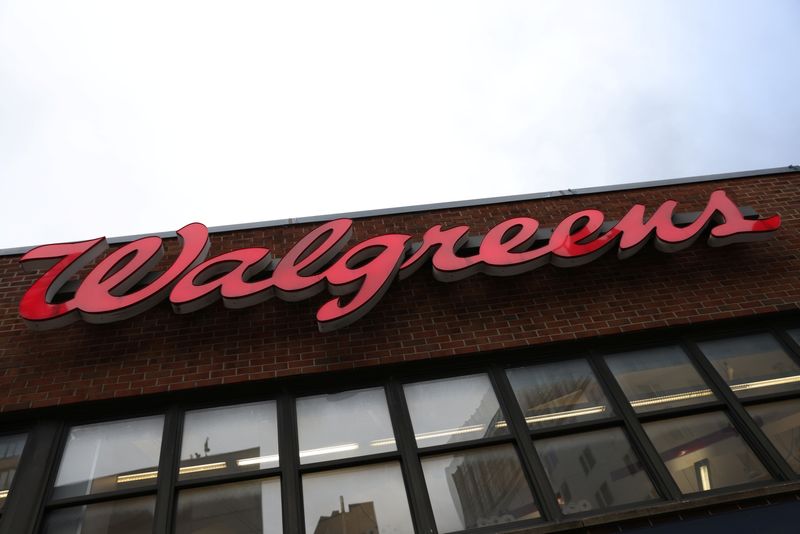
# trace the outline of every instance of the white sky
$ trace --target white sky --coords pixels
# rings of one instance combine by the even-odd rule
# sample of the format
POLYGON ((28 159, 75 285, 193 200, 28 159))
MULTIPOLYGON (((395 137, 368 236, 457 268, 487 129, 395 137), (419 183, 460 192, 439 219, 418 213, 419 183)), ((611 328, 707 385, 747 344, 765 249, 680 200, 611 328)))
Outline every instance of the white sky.
POLYGON ((736 0, 457 2, 160 2, 0 0, 0 177, 4 201, 0 216, 0 248, 171 230, 197 220, 209 226, 770 167, 800 163, 800 2, 788 0, 736 0))

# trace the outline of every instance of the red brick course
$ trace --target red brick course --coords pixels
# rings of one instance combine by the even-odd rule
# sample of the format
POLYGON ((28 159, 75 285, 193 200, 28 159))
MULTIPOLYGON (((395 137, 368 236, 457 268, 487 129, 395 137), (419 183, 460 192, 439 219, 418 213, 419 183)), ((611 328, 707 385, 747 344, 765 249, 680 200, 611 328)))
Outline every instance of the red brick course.
MULTIPOLYGON (((0 412, 280 377, 471 353, 797 309, 800 303, 800 173, 583 195, 356 219, 354 242, 385 232, 401 232, 421 236, 429 226, 467 224, 477 236, 508 217, 531 216, 550 228, 572 212, 589 208, 600 208, 609 219, 618 219, 636 202, 653 209, 670 197, 680 202, 679 211, 700 211, 713 190, 723 187, 738 204, 750 206, 763 216, 780 213, 784 224, 773 240, 712 249, 700 241, 685 251, 665 255, 649 246, 632 258, 620 262, 613 252, 588 265, 565 270, 549 266, 518 276, 500 279, 481 275, 450 284, 437 282, 426 266, 407 280, 395 282, 381 302, 365 318, 346 328, 325 335, 318 332, 314 317, 326 294, 298 304, 275 300, 243 310, 226 310, 219 304, 185 316, 175 315, 166 302, 135 318, 108 325, 75 324, 43 333, 28 330, 16 311, 21 296, 36 277, 23 272, 16 256, 0 257, 0 412)), ((212 234, 212 255, 247 246, 267 246, 279 257, 315 225, 306 224, 212 234)), ((176 240, 167 240, 167 262, 176 254, 176 240)), ((76 240, 97 236, 75 236, 76 240)))

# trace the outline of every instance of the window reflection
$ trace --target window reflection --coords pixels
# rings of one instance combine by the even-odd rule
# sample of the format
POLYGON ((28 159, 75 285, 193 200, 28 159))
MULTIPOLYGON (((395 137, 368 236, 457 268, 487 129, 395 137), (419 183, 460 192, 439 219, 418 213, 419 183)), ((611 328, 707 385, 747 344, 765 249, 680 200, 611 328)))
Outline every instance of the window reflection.
POLYGON ((639 459, 622 430, 618 428, 608 429, 534 441, 563 514, 580 513, 615 506, 656 499, 658 495, 639 459))
POLYGON ((142 418, 80 426, 71 428, 55 484, 54 498, 61 498, 99 493, 147 485, 154 485, 158 474, 157 469, 160 452, 163 423, 163 416, 142 418))
POLYGON ((768 334, 759 334, 716 340, 699 343, 700 348, 738 397, 745 398, 775 392, 797 390, 800 386, 800 367, 783 349, 776 339, 768 334))
POLYGON ((221 485, 181 491, 178 497, 178 503, 176 523, 176 534, 198 534, 213 533, 236 534, 279 534, 283 531, 280 488, 280 480, 276 478, 221 485))
POLYGON ((481 374, 461 377, 406 384, 404 391, 418 446, 423 447, 476 439, 508 433, 507 424, 503 417, 497 400, 487 375, 481 374))
POLYGON ((275 467, 279 464, 276 405, 273 401, 202 410, 194 410, 186 413, 183 432, 179 477, 183 479, 222 474, 246 470, 255 470, 275 467))
POLYGON ((26 434, 9 436, 0 436, 0 511, 2 511, 6 503, 22 452, 26 442, 26 434))
POLYGON ((304 475, 302 479, 306 534, 413 534, 413 527, 399 463, 390 463, 336 470, 304 475))
POLYGON ((143 497, 145 498, 130 499, 59 509, 48 514, 43 531, 44 534, 151 534, 153 530, 153 522, 155 503, 155 497, 143 497))
POLYGON ((594 374, 585 360, 572 360, 568 361, 507 370, 507 375, 529 427, 536 428, 562 425, 575 422, 599 419, 612 416, 613 412, 594 374))
POLYGON ((786 401, 752 406, 745 408, 787 462, 796 473, 800 473, 800 400, 795 399, 786 401))
POLYGON ((721 412, 710 413, 660 421, 645 424, 644 428, 681 491, 685 494, 770 479, 769 474, 735 429, 727 416, 721 412))
POLYGON ((678 346, 669 346, 628 352, 606 357, 607 363, 634 410, 640 413, 669 408, 692 405, 714 400, 715 396, 705 383, 684 352, 678 346))
POLYGON ((441 533, 500 524, 518 520, 538 518, 540 516, 514 448, 510 444, 459 453, 426 457, 421 461, 438 531, 441 533))
POLYGON ((372 388, 362 390, 300 398, 297 402, 298 437, 300 449, 299 455, 301 464, 365 455, 397 450, 385 395, 383 388, 372 388))

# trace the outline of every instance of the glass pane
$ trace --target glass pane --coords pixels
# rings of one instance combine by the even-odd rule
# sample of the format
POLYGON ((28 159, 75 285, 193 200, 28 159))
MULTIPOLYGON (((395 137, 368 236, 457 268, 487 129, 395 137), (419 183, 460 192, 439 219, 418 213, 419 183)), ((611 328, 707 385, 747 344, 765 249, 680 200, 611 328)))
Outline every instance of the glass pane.
POLYGON ((186 413, 183 434, 179 479, 185 479, 243 471, 269 468, 278 466, 278 445, 276 403, 271 401, 211 409, 190 411, 186 413))
POLYGON ((385 395, 383 388, 368 389, 301 398, 297 400, 298 437, 300 450, 299 454, 301 464, 345 458, 396 450, 396 446, 385 395))
POLYGON ((155 484, 162 437, 163 416, 151 417, 72 427, 70 432, 55 484, 54 499, 99 493, 155 484))
POLYGON ((43 532, 45 534, 151 534, 153 530, 153 523, 155 503, 155 497, 143 497, 143 498, 120 500, 84 506, 78 506, 59 509, 47 515, 43 532))
POLYGON ((0 512, 4 508, 13 480, 26 440, 26 434, 20 434, 11 436, 0 436, 0 512))
POLYGON ((686 354, 678 346, 672 346, 627 352, 606 357, 607 363, 634 410, 640 413, 669 408, 692 405, 714 400, 715 396, 702 379, 686 354))
POLYGON ((176 534, 200 534, 213 533, 236 534, 279 534, 283 531, 282 522, 280 479, 276 478, 213 486, 181 491, 178 497, 178 505, 176 523, 176 534))
POLYGON ((306 534, 329 534, 333 533, 362 534, 390 533, 395 534, 413 534, 413 527, 399 463, 388 463, 368 466, 336 470, 304 475, 302 479, 306 534))
POLYGON ((572 514, 660 498, 621 428, 608 429, 535 441, 535 446, 542 460, 552 488, 563 513, 572 514))
POLYGON ((795 390, 800 386, 800 367, 783 349, 777 341, 770 334, 758 334, 698 343, 701 349, 738 397, 743 398, 775 392, 795 390))
POLYGON ((500 410, 499 405, 487 375, 482 374, 408 384, 403 387, 418 446, 423 447, 476 439, 508 433, 507 425, 500 410))
POLYGON ((440 533, 500 524, 519 520, 536 518, 540 516, 516 453, 511 444, 451 454, 427 457, 422 460, 422 466, 435 518, 437 529, 440 533))
POLYGON ((733 426, 727 416, 721 412, 717 412, 648 423, 644 424, 644 428, 683 494, 715 489, 762 480, 769 480, 770 476, 733 426))
POLYGON ((795 399, 776 403, 764 404, 746 407, 748 412, 795 472, 800 474, 800 400, 795 399))
POLYGON ((530 429, 605 418, 612 416, 613 412, 594 374, 585 360, 571 360, 563 362, 507 370, 507 376, 530 429))

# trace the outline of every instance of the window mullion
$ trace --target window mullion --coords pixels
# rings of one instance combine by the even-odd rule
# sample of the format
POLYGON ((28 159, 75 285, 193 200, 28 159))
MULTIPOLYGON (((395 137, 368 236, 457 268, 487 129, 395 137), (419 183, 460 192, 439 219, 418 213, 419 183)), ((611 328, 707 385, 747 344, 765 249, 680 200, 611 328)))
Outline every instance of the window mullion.
POLYGON ((407 491, 411 507, 416 532, 420 534, 432 534, 436 531, 434 518, 420 459, 417 450, 416 442, 410 417, 406 404, 402 386, 399 382, 391 380, 387 386, 387 400, 398 450, 401 456, 401 466, 407 486, 407 491))
POLYGON ((800 363, 800 345, 789 333, 782 329, 776 329, 771 332, 786 351, 790 358, 800 363))
POLYGON ((790 480, 795 478, 792 469, 765 435, 761 431, 746 411, 742 404, 697 345, 690 341, 684 340, 682 345, 689 355, 704 378, 717 396, 725 402, 734 427, 738 429, 743 438, 751 447, 773 477, 778 480, 790 480))
POLYGON ((158 470, 157 489, 153 533, 158 534, 170 534, 174 520, 175 484, 177 477, 182 430, 183 412, 179 407, 174 406, 165 413, 164 426, 158 470))
POLYGON ((281 476, 281 492, 283 532, 287 534, 303 534, 305 530, 305 524, 303 518, 303 505, 302 488, 299 470, 299 450, 297 430, 295 400, 293 396, 288 393, 282 393, 278 399, 278 433, 279 461, 281 476))
POLYGON ((529 431, 523 415, 507 377, 503 369, 493 366, 490 372, 490 377, 495 387, 499 402, 508 424, 508 428, 515 440, 521 453, 523 465, 526 471, 526 478, 530 483, 541 512, 545 520, 554 521, 560 520, 563 516, 559 508, 545 469, 536 451, 529 431))
POLYGON ((658 492, 664 497, 670 500, 681 500, 681 492, 661 459, 660 455, 648 438, 635 412, 602 356, 603 355, 594 355, 588 359, 616 413, 622 416, 624 426, 632 440, 632 445, 644 463, 658 492))

